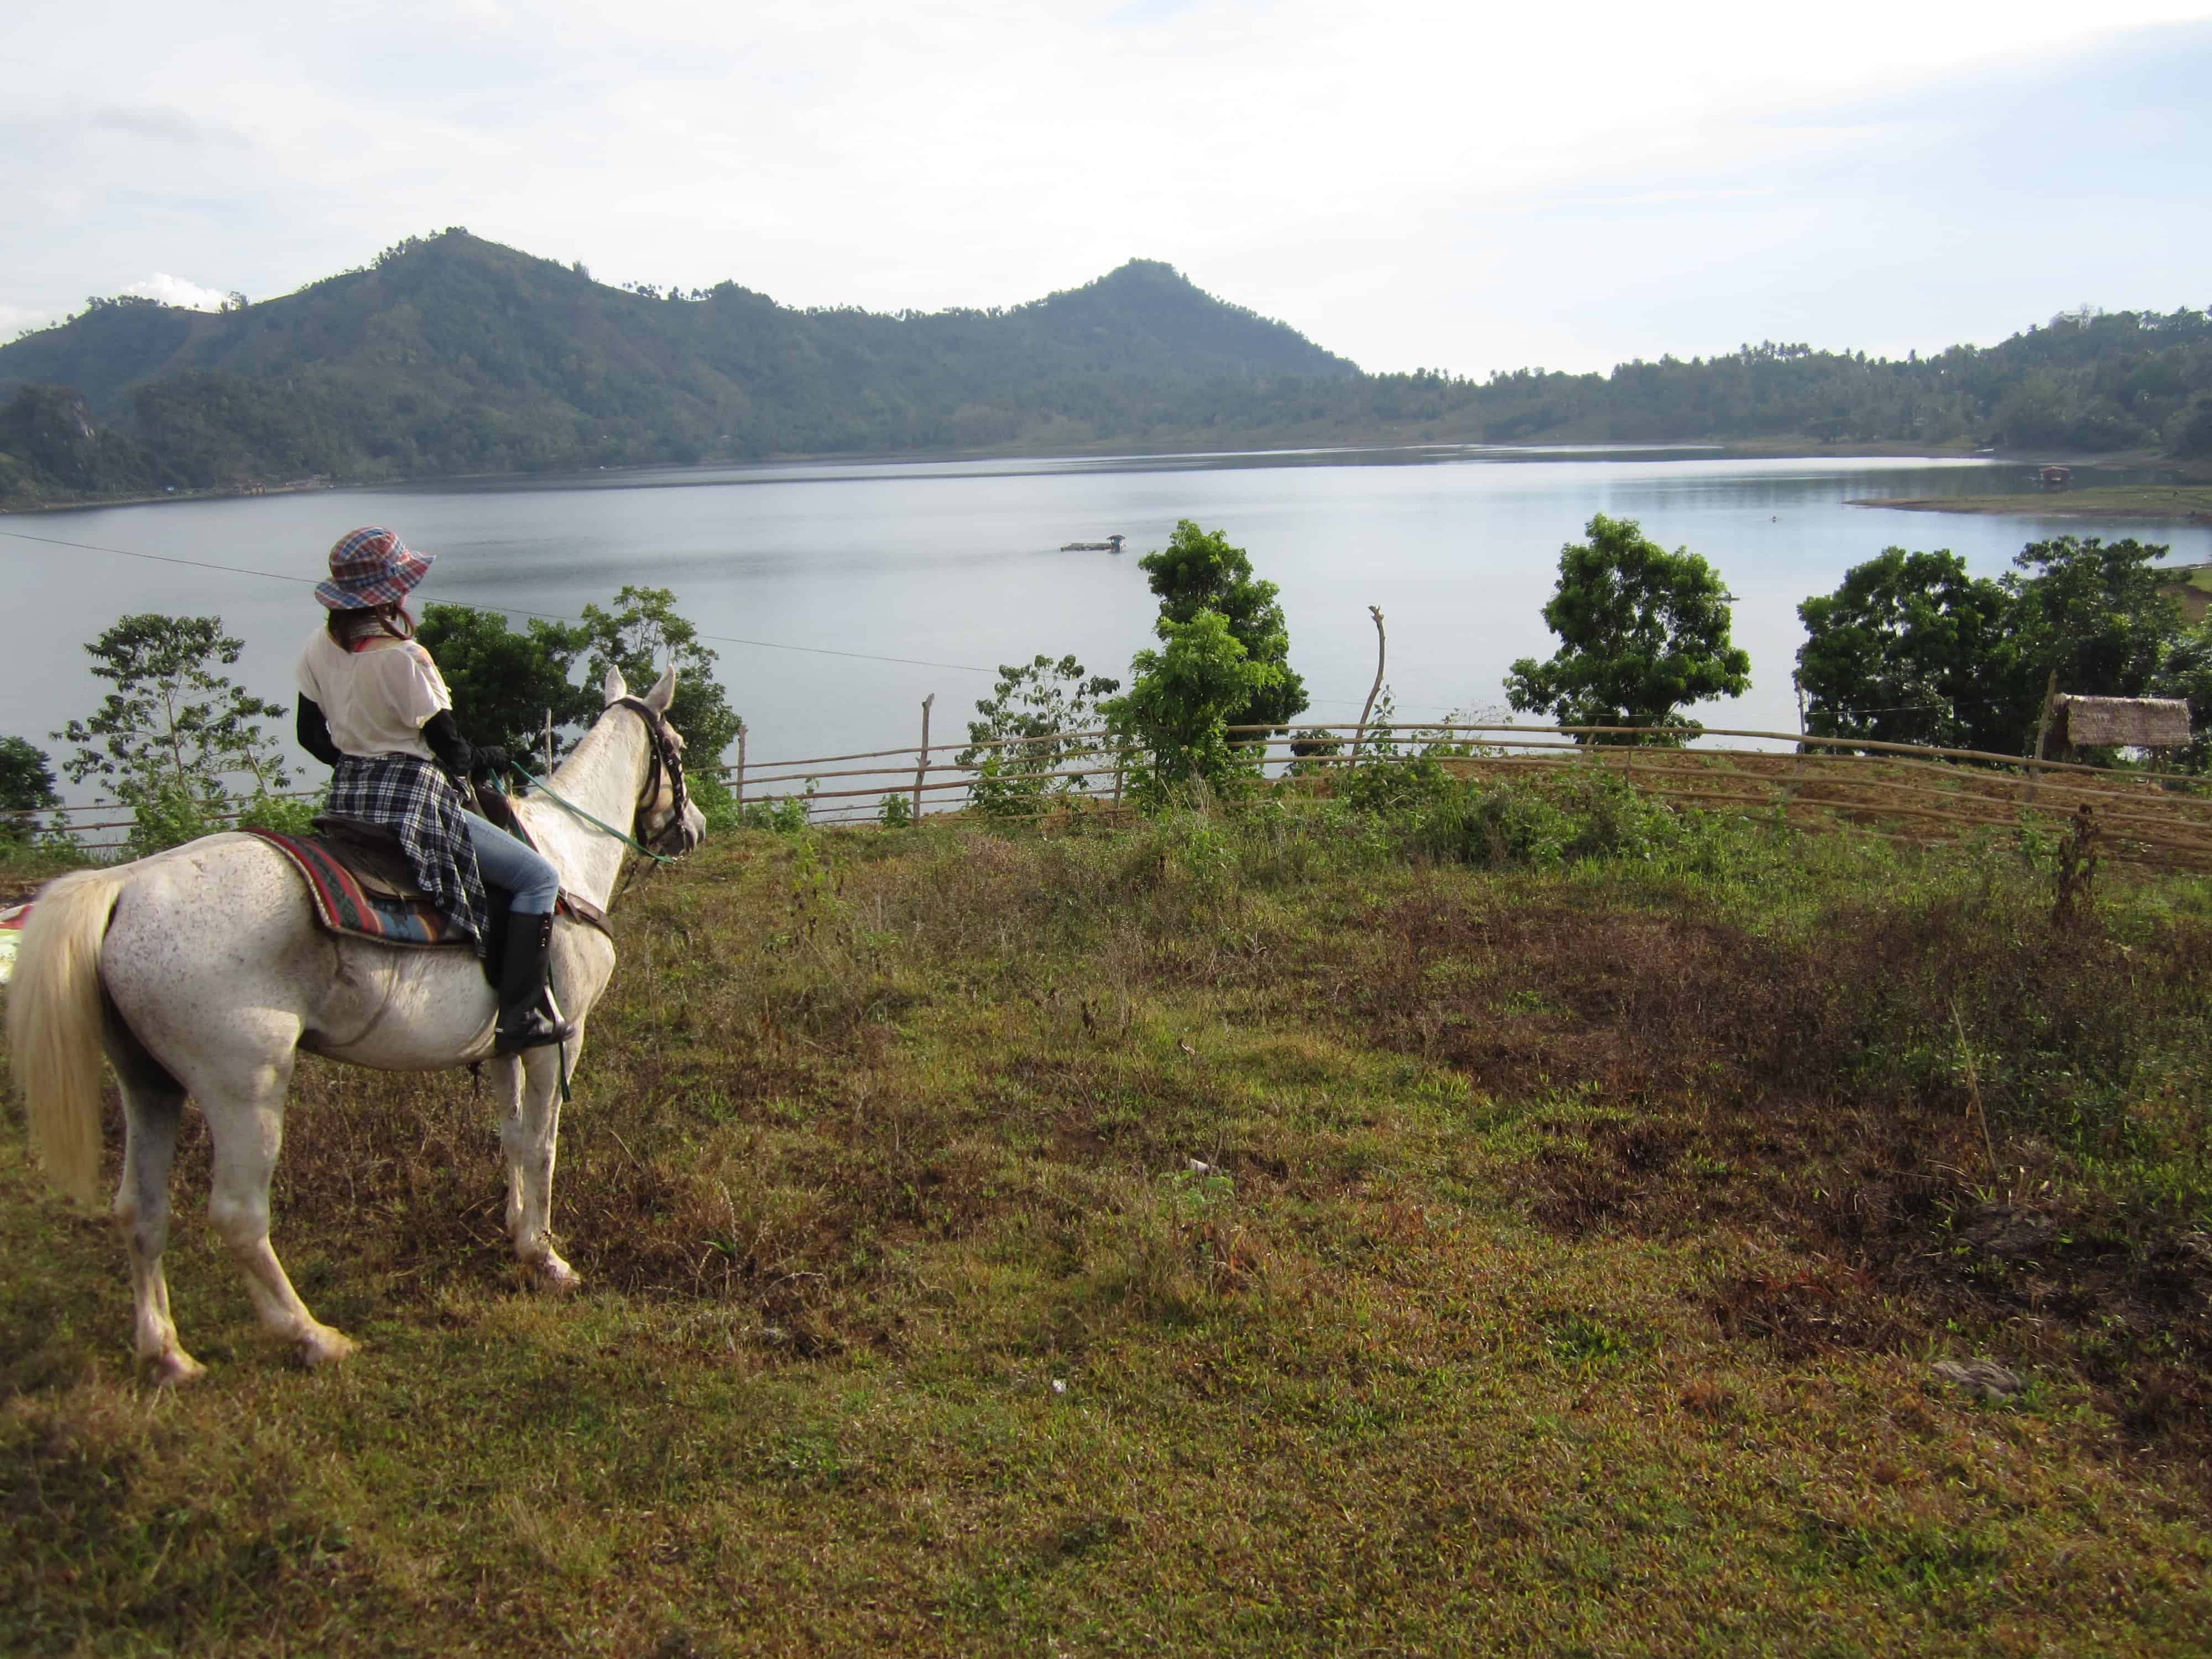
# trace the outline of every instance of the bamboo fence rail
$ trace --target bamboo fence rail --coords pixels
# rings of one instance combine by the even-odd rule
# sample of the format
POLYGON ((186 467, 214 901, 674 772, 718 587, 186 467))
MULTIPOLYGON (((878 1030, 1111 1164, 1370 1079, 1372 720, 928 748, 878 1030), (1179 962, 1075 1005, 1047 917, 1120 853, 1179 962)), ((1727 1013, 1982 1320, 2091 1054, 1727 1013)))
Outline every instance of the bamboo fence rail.
MULTIPOLYGON (((1810 831, 1840 831, 1923 843, 1994 831, 2050 829, 2085 805, 2094 810, 2112 857, 2153 867, 2212 872, 2212 779, 2154 770, 2119 770, 1988 753, 1753 730, 1527 726, 1507 722, 1372 722, 1232 728, 1232 740, 1272 783, 1321 796, 1338 792, 1349 771, 1425 754, 1455 774, 1480 780, 1561 782, 1605 773, 1651 798, 1689 809, 1758 816, 1810 831)), ((852 826, 880 821, 892 796, 911 812, 984 810, 997 817, 1126 814, 1125 782, 1145 758, 1102 729, 971 743, 922 744, 748 764, 712 768, 749 814, 795 799, 812 824, 852 826), (977 758, 1003 757, 1011 771, 985 775, 977 758), (1047 763, 1024 767, 1031 753, 1047 763)), ((124 841, 82 841, 84 834, 130 830, 129 817, 105 817, 64 830, 87 852, 118 852, 124 841)), ((32 832, 59 828, 54 814, 24 814, 15 821, 32 832)), ((233 822, 247 804, 237 797, 211 817, 233 822)))

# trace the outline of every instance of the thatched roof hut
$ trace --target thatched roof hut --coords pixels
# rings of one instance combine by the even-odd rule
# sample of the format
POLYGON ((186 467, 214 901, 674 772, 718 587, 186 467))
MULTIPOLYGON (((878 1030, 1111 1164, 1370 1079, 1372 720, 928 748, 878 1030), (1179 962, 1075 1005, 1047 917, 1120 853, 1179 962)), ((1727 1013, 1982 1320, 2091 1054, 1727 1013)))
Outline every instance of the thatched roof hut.
POLYGON ((2191 739, 2190 703, 2185 699, 2135 698, 2062 696, 2056 702, 2056 734, 2063 744, 2075 749, 2120 746, 2158 748, 2185 746, 2191 739))

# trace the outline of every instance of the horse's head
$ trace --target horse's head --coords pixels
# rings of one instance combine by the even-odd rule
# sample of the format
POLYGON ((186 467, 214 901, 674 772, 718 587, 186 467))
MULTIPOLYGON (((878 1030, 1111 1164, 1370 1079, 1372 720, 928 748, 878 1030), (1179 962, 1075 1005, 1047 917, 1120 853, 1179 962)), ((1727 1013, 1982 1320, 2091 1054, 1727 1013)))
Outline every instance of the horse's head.
POLYGON ((642 698, 631 696, 619 669, 610 666, 603 687, 607 708, 622 707, 637 714, 646 724, 648 743, 647 769, 635 811, 635 832, 641 843, 667 856, 683 856, 701 843, 707 831, 704 816, 689 797, 683 768, 684 738, 665 718, 677 684, 672 663, 642 698))

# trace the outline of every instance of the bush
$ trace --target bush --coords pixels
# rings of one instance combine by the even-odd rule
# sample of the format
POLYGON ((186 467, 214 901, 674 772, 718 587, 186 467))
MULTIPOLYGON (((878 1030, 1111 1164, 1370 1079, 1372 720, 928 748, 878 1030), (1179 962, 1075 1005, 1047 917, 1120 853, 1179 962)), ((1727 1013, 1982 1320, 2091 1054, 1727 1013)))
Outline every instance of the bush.
POLYGON ((1042 777, 1095 762, 1105 752, 1095 738, 1070 738, 1067 734, 1094 728, 1100 720, 1099 700, 1120 688, 1117 680, 1091 675, 1071 653, 1056 661, 1041 653, 1028 665, 1001 665, 993 696, 975 703, 981 719, 969 722, 969 744, 957 755, 955 763, 977 774, 969 793, 970 805, 994 816, 1024 817, 1037 812, 1048 795, 1081 794, 1091 786, 1084 777, 1042 777))
POLYGON ((1603 857, 1650 858, 1678 847, 1690 832, 1682 816, 1638 793, 1626 781, 1611 773, 1528 781, 1486 782, 1452 774, 1436 753, 1425 750, 1334 770, 1337 796, 1346 808, 1372 821, 1397 854, 1492 867, 1519 864, 1547 865, 1603 857))
POLYGON ((264 830, 295 837, 313 834, 313 821, 322 808, 320 800, 292 799, 265 793, 257 795, 244 806, 235 821, 236 828, 264 830))
POLYGON ((214 834, 225 826, 214 816, 216 800, 202 798, 180 784, 167 781, 143 790, 127 791, 135 821, 125 840, 131 856, 143 857, 214 834))
POLYGON ((763 830, 783 835, 796 835, 807 830, 811 823, 806 796, 787 796, 746 803, 738 817, 742 828, 763 830))
POLYGON ((1401 757, 1395 755, 1356 765, 1328 767, 1328 770, 1337 780, 1339 797, 1357 810, 1382 815, 1420 809, 1464 790, 1464 781, 1450 775, 1434 756, 1420 754, 1401 757))
POLYGON ((808 799, 805 795, 750 800, 740 806, 729 784, 719 773, 686 773, 686 781, 691 800, 702 812, 709 833, 724 833, 742 829, 762 830, 781 834, 794 834, 809 827, 808 799))
POLYGON ((686 773, 686 785, 691 800, 702 813, 709 833, 724 833, 741 827, 743 818, 730 786, 718 773, 686 773))
POLYGON ((1560 862, 1577 837, 1571 818, 1535 788, 1501 784, 1489 788, 1463 787, 1425 805, 1408 828, 1406 844, 1431 859, 1493 867, 1511 864, 1553 865, 1560 862))

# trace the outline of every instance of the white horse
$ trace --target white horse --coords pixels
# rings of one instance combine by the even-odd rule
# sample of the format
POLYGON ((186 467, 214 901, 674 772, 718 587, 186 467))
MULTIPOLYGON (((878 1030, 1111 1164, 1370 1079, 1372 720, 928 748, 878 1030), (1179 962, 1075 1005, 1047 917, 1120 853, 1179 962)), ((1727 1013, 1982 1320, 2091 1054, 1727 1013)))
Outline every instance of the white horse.
MULTIPOLYGON (((95 1203, 100 1149, 100 1054, 103 1048, 121 1083, 127 1141, 113 1212, 127 1242, 134 1297, 136 1352, 161 1382, 184 1382, 204 1370, 179 1342, 161 1266, 169 1222, 169 1175, 185 1097, 198 1099, 213 1138, 210 1218, 240 1262, 261 1320, 313 1365, 345 1358, 354 1344, 313 1318, 270 1248, 269 1191, 295 1054, 301 1050, 380 1070, 420 1072, 486 1060, 502 1109, 501 1138, 510 1180, 506 1219, 516 1253, 538 1286, 566 1291, 579 1278, 552 1246, 549 1216, 562 1080, 580 1049, 585 1019, 612 975, 615 947, 601 932, 568 922, 556 928, 552 974, 563 1012, 578 1028, 569 1043, 493 1058, 496 998, 472 951, 398 949, 327 933, 317 923, 302 876, 283 853, 254 836, 228 832, 121 866, 61 877, 35 901, 9 998, 8 1031, 15 1074, 26 1098, 32 1140, 57 1186, 95 1203)), ((672 667, 641 701, 629 698, 618 672, 605 679, 606 710, 550 781, 558 795, 609 825, 632 824, 641 840, 679 854, 698 844, 705 822, 680 789, 681 742, 662 717, 675 688, 672 667)), ((516 803, 537 844, 560 870, 563 887, 605 908, 623 861, 624 842, 549 800, 516 803)))

